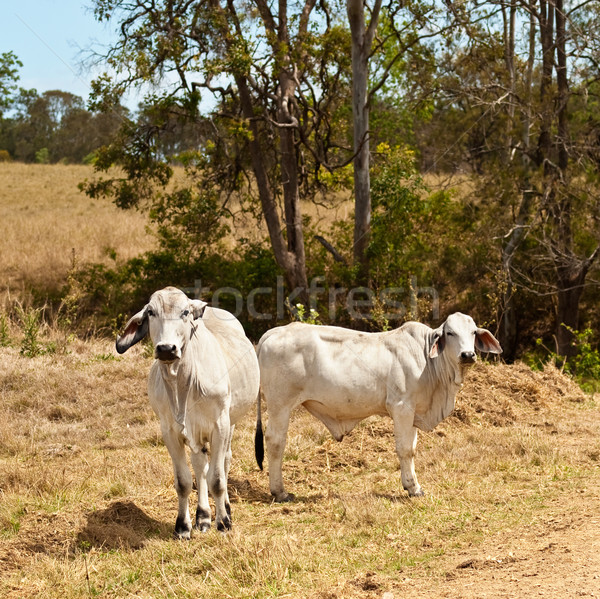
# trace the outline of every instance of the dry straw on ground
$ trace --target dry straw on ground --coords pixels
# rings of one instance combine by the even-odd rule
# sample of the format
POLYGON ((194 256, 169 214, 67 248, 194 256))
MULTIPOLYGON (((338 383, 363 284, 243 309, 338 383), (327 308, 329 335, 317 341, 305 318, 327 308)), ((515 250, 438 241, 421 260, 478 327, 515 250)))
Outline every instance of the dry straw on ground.
MULTIPOLYGON (((459 395, 456 412, 433 432, 420 437, 416 466, 427 495, 423 500, 409 499, 401 488, 390 419, 370 418, 341 443, 336 443, 316 420, 299 411, 292 420, 283 474, 298 500, 289 504, 271 504, 266 473, 259 471, 252 456, 253 419, 250 415, 236 432, 230 490, 233 501, 234 531, 225 535, 212 531, 184 543, 172 540, 176 501, 169 458, 160 438, 157 422, 148 405, 144 384, 150 361, 139 346, 125 357, 116 357, 109 342, 74 342, 68 354, 25 359, 13 348, 1 349, 0 414, 3 423, 0 441, 0 597, 286 597, 324 599, 341 597, 424 596, 412 592, 487 571, 491 563, 477 548, 513 530, 520 536, 531 526, 576 514, 582 505, 565 498, 585 499, 584 489, 598 488, 600 443, 597 405, 554 367, 536 374, 523 365, 477 364, 459 395)), ((514 563, 503 555, 504 566, 514 563)))

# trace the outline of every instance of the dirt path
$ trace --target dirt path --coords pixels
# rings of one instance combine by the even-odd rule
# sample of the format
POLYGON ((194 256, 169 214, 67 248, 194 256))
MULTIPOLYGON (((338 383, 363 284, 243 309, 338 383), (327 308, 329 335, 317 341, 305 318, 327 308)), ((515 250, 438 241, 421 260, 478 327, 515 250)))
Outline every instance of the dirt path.
POLYGON ((583 489, 574 496, 563 498, 543 511, 537 521, 491 538, 471 551, 462 551, 448 558, 448 575, 446 581, 405 579, 400 586, 387 594, 386 599, 426 597, 461 599, 505 599, 539 597, 554 599, 585 597, 600 597, 600 477, 594 486, 583 489))

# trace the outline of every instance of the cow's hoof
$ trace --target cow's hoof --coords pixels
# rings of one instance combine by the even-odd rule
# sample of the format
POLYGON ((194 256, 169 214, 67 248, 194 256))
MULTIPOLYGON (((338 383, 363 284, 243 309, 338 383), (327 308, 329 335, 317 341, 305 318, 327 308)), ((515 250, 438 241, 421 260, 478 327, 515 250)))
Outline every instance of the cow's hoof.
POLYGON ((201 533, 204 533, 209 531, 211 526, 210 522, 200 522, 195 525, 195 530, 201 533))
POLYGON ((182 518, 177 517, 174 533, 174 538, 179 539, 189 540, 191 535, 191 522, 182 518))
POLYGON ((221 532, 226 532, 226 531, 231 529, 232 528, 232 524, 231 520, 228 516, 224 517, 221 521, 217 523, 217 529, 221 532))
POLYGON ((409 492, 409 496, 412 497, 418 498, 419 497, 424 497, 425 495, 424 491, 421 489, 420 489, 415 492, 409 492))
POLYGON ((195 524, 194 529, 202 532, 206 532, 210 529, 211 523, 211 516, 210 512, 201 508, 197 508, 196 513, 195 524))
POLYGON ((190 540, 191 536, 191 531, 179 531, 175 530, 173 534, 174 539, 179 540, 190 540))
POLYGON ((275 502, 281 503, 292 502, 295 500, 295 495, 290 493, 284 493, 286 492, 278 494, 273 494, 275 502))

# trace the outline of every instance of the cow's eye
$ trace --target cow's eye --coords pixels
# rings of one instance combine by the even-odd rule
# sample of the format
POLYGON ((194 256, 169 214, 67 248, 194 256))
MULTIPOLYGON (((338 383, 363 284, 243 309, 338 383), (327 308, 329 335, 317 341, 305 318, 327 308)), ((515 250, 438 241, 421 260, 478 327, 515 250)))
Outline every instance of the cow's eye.
POLYGON ((182 318, 186 318, 189 315, 190 311, 186 309, 182 313, 182 318))
POLYGON ((449 336, 454 336, 454 333, 452 331, 448 331, 445 333, 449 336))
POLYGON ((148 308, 147 311, 147 315, 149 316, 153 316, 155 315, 154 311, 150 308, 148 308))

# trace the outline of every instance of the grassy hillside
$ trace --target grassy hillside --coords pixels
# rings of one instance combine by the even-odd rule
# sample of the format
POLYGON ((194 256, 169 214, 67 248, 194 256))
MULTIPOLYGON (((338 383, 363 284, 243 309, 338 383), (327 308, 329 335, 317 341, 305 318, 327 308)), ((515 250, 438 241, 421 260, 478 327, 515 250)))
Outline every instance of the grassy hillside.
MULTIPOLYGON (((54 339, 54 352, 27 358, 23 348, 24 325, 0 321, 0 597, 20 598, 141 597, 290 597, 294 599, 454 597, 466 598, 538 595, 555 599, 597 590, 600 555, 596 542, 600 536, 600 421, 597 401, 552 367, 536 374, 523 365, 477 364, 458 397, 455 413, 431 433, 420 435, 415 466, 427 496, 410 500, 402 489, 390 419, 372 418, 363 422, 341 443, 336 443, 321 424, 303 412, 296 413, 290 427, 284 470, 286 486, 298 499, 286 505, 271 504, 267 472, 258 471, 253 455, 253 414, 236 429, 230 485, 234 523, 231 533, 196 534, 189 543, 172 540, 177 504, 171 464, 144 389, 151 359, 141 343, 119 358, 110 339, 79 340, 66 330, 45 330, 44 344, 54 339)), ((76 184, 92 172, 86 167, 0 164, 0 198, 2 294, 13 301, 37 287, 56 288, 64 285, 73 258, 88 262, 127 258, 153 246, 142 214, 119 211, 109 203, 93 202, 77 192, 76 184)))
POLYGON ((6 296, 7 291, 19 300, 33 289, 44 290, 60 289, 66 282, 68 272, 74 263, 105 262, 112 260, 111 256, 124 260, 153 247, 154 238, 146 232, 147 218, 137 211, 121 211, 108 201, 92 200, 79 191, 76 185, 94 174, 91 167, 76 165, 45 165, 10 163, 0 163, 0 220, 2 231, 0 238, 0 296, 6 296))

